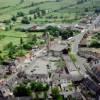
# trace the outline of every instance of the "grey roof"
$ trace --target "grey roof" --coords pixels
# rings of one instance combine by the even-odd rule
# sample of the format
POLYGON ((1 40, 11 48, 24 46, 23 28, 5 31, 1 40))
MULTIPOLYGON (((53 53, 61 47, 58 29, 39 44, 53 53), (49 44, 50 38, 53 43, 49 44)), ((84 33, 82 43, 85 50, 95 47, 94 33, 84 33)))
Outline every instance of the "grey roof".
POLYGON ((85 86, 90 90, 95 92, 96 93, 100 94, 100 86, 98 85, 93 81, 88 78, 86 78, 85 80, 84 78, 83 85, 85 86))
POLYGON ((27 74, 31 74, 42 75, 47 75, 48 74, 47 67, 48 61, 44 60, 40 58, 41 59, 39 59, 34 62, 34 66, 33 63, 30 68, 26 71, 27 74))
POLYGON ((10 91, 6 86, 1 86, 0 88, 0 92, 1 92, 3 97, 7 97, 9 95, 10 91))
POLYGON ((67 45, 59 43, 52 45, 50 48, 51 51, 62 51, 63 49, 67 49, 67 45))

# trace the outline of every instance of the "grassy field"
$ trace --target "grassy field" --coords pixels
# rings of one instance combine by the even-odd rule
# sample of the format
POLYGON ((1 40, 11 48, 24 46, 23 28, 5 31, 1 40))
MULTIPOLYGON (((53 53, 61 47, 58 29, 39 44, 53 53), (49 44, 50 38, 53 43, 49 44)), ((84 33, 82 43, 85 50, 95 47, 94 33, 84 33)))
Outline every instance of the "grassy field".
MULTIPOLYGON (((46 9, 50 11, 58 10, 55 12, 58 13, 61 15, 65 14, 66 13, 79 13, 77 14, 83 13, 85 8, 89 8, 90 13, 92 11, 94 11, 92 10, 96 7, 100 7, 100 1, 98 0, 87 0, 87 2, 80 4, 77 5, 76 2, 79 0, 63 0, 60 2, 55 2, 55 0, 54 1, 52 0, 23 0, 25 1, 21 3, 21 0, 0 0, 0 20, 10 18, 11 16, 16 14, 17 12, 22 11, 27 14, 28 14, 29 10, 34 9, 38 7, 42 9, 46 9), (30 5, 33 3, 31 2, 38 3, 37 5, 31 6, 31 7, 28 5, 30 5), (43 2, 44 3, 39 3, 39 2, 43 2), (29 7, 28 7, 26 6, 29 6, 29 7)), ((54 12, 53 14, 55 14, 54 12)))
MULTIPOLYGON (((30 33, 18 32, 12 30, 10 31, 0 31, 0 36, 4 35, 4 39, 3 37, 0 41, 0 50, 2 50, 5 46, 7 44, 10 42, 13 42, 13 44, 18 45, 19 45, 21 36, 25 42, 27 39, 27 34, 28 34, 30 33)), ((38 35, 43 34, 40 32, 36 33, 36 32, 31 33, 33 34, 37 34, 38 35)))

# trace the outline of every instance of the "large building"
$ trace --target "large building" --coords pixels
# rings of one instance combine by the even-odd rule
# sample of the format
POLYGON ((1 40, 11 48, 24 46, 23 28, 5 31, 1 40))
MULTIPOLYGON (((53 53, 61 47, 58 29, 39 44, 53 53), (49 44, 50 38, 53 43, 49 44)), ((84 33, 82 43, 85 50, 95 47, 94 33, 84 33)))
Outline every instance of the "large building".
POLYGON ((59 42, 61 41, 57 42, 53 45, 51 45, 50 50, 50 52, 49 53, 53 56, 57 56, 55 57, 60 56, 63 54, 63 50, 67 49, 65 50, 69 49, 68 48, 67 44, 64 42, 59 42))

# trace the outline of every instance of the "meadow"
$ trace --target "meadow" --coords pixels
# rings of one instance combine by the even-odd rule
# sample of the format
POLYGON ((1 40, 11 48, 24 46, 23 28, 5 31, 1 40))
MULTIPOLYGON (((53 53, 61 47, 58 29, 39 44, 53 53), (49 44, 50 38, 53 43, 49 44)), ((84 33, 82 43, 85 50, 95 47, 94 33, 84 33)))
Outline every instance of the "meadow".
POLYGON ((77 4, 78 3, 76 2, 80 0, 62 0, 60 2, 56 2, 56 0, 0 0, 0 20, 7 19, 11 17, 12 15, 16 15, 16 13, 21 11, 27 14, 28 14, 29 10, 36 9, 38 6, 41 9, 45 9, 50 11, 52 15, 52 12, 54 16, 56 12, 57 13, 61 15, 65 14, 69 14, 70 15, 72 13, 82 14, 87 7, 89 11, 89 12, 93 12, 93 11, 96 7, 100 7, 99 2, 100 4, 100 1, 98 0, 87 0, 87 1, 83 3, 77 4), (33 2, 34 5, 30 6, 33 2))

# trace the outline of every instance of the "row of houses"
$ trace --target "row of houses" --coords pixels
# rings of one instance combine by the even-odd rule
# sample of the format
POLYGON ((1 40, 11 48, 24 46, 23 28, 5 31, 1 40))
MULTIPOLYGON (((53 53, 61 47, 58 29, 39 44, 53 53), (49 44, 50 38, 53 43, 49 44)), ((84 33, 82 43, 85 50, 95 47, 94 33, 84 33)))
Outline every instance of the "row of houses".
POLYGON ((60 29, 68 29, 69 28, 73 30, 79 30, 79 31, 85 27, 85 26, 81 24, 82 25, 74 24, 59 24, 51 23, 49 24, 42 25, 34 24, 24 24, 24 25, 17 28, 15 30, 27 32, 41 31, 43 31, 47 29, 47 27, 51 26, 54 27, 58 27, 60 29))

